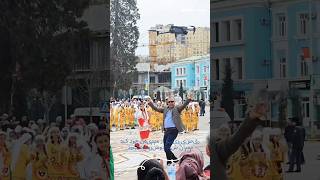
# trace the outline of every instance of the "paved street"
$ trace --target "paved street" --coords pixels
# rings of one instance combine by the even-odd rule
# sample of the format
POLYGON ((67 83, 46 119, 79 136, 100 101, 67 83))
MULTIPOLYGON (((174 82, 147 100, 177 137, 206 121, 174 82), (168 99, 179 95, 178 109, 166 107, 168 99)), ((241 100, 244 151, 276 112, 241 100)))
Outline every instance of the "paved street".
MULTIPOLYGON (((320 160, 317 160, 317 154, 320 153, 320 141, 316 142, 316 141, 312 142, 306 142, 305 146, 304 153, 306 159, 306 163, 302 168, 302 172, 300 173, 289 173, 285 175, 285 180, 320 180, 320 160)), ((285 170, 289 169, 286 166, 285 170)))
MULTIPOLYGON (((147 143, 151 150, 138 150, 134 148, 135 141, 140 139, 139 138, 138 130, 134 129, 129 129, 131 130, 126 130, 114 132, 111 133, 111 144, 113 149, 115 164, 115 179, 118 180, 124 180, 122 179, 132 180, 136 179, 136 171, 140 163, 145 159, 154 158, 161 158, 165 159, 165 154, 163 148, 162 150, 163 144, 162 143, 163 133, 158 131, 156 132, 152 132, 148 142, 147 143)), ((179 134, 172 148, 177 157, 181 152, 190 150, 192 148, 197 148, 203 152, 205 159, 205 165, 209 164, 210 159, 205 152, 206 138, 209 133, 209 106, 206 110, 207 114, 203 117, 201 116, 199 120, 199 131, 191 132, 183 134, 179 134)))

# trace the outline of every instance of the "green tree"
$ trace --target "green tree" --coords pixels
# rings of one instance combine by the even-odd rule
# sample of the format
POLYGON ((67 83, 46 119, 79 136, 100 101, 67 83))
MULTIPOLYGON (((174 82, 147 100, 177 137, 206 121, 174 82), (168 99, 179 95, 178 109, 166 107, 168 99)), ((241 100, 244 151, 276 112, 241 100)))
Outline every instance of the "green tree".
POLYGON ((183 100, 184 89, 183 88, 182 83, 181 81, 179 91, 179 95, 182 99, 183 100))
POLYGON ((232 73, 231 65, 229 61, 228 60, 225 66, 225 77, 223 81, 222 94, 221 105, 222 109, 223 107, 230 117, 233 124, 234 116, 234 107, 233 96, 234 92, 233 87, 233 81, 231 77, 232 73))
MULTIPOLYGON (((40 93, 43 105, 49 110, 51 105, 56 98, 57 94, 65 83, 65 79, 71 71, 73 63, 82 56, 79 46, 84 39, 88 38, 89 31, 85 22, 81 20, 83 12, 89 5, 89 0, 77 0, 63 1, 57 0, 45 1, 31 0, 27 1, 11 0, 2 0, 0 3, 0 21, 1 37, 7 37, 7 41, 6 45, 9 51, 4 52, 8 57, 9 71, 6 77, 14 77, 10 82, 10 93, 14 98, 22 99, 15 102, 25 101, 28 90, 35 89, 40 93), (16 92, 23 93, 23 95, 16 96, 16 92)), ((11 104, 12 108, 21 111, 20 103, 11 104)))
POLYGON ((139 33, 137 25, 137 21, 140 17, 137 6, 136 5, 136 1, 130 0, 111 0, 111 16, 110 37, 111 43, 110 47, 111 53, 111 65, 112 69, 111 76, 111 82, 113 82, 113 87, 114 95, 118 95, 116 94, 117 89, 129 90, 131 86, 132 82, 134 76, 135 66, 137 62, 137 58, 135 55, 135 49, 137 48, 139 33))

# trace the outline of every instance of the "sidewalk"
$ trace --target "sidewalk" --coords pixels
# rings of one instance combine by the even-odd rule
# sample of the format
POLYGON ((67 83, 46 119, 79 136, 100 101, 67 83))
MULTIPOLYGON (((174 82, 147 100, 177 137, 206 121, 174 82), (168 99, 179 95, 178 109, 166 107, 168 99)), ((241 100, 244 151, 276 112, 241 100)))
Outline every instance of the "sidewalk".
MULTIPOLYGON (((137 142, 138 137, 137 130, 126 130, 114 132, 111 133, 111 142, 114 154, 115 166, 115 175, 116 179, 127 179, 134 180, 136 177, 136 171, 139 165, 143 160, 153 158, 159 158, 166 159, 162 143, 163 133, 159 131, 155 132, 152 132, 150 139, 147 143, 150 148, 149 150, 139 149, 139 150, 134 147, 135 142, 137 142)), ((189 133, 179 134, 172 148, 172 149, 176 156, 178 156, 183 152, 188 151, 193 148, 197 148, 203 153, 205 160, 206 165, 210 163, 210 158, 206 154, 205 149, 206 143, 207 131, 195 131, 189 133)))

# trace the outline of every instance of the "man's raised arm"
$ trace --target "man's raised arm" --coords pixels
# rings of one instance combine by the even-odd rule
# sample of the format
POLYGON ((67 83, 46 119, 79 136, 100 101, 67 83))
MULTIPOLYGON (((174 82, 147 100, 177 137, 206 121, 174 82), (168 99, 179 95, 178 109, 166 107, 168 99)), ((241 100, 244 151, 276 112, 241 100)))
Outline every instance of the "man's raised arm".
POLYGON ((163 108, 159 108, 155 106, 154 105, 151 99, 149 99, 151 98, 147 99, 147 102, 150 107, 154 110, 158 112, 163 113, 164 109, 163 108))

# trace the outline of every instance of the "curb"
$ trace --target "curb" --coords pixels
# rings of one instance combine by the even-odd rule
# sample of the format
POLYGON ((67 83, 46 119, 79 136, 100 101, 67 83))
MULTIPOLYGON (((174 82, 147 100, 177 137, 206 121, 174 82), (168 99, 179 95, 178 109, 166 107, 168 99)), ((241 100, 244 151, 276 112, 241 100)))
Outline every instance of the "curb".
POLYGON ((320 141, 320 139, 307 139, 306 141, 312 142, 316 142, 320 141))

